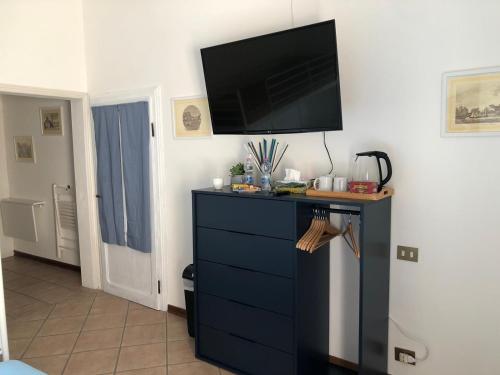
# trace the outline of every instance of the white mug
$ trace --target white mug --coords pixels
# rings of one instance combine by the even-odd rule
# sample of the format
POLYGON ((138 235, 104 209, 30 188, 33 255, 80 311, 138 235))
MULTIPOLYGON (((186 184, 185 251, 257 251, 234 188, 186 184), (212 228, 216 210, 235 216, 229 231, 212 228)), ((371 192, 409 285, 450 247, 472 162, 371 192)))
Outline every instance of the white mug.
POLYGON ((333 178, 332 176, 326 175, 327 176, 322 176, 315 179, 313 183, 313 187, 315 190, 324 191, 330 191, 332 190, 333 178))
POLYGON ((335 177, 333 183, 333 190, 336 192, 343 192, 347 191, 347 177, 335 177))
POLYGON ((223 178, 213 178, 213 185, 216 190, 221 190, 223 186, 224 182, 223 183, 223 178))

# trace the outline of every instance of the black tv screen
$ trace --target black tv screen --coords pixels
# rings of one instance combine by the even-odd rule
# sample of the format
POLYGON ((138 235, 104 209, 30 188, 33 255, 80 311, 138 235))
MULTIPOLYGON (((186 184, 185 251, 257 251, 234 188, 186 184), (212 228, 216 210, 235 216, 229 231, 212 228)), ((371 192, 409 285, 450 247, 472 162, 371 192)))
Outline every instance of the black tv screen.
POLYGON ((304 132, 342 130, 341 104, 335 23, 335 20, 324 22, 202 49, 201 53, 213 129, 214 134, 256 134, 304 132))

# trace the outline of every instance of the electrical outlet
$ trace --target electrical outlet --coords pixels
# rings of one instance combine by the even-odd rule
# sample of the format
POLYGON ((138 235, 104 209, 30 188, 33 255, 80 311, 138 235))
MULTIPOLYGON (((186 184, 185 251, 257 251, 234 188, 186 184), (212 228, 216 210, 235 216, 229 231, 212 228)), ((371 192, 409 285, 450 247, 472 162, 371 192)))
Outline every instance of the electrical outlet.
POLYGON ((402 260, 404 260, 414 262, 418 262, 418 248, 397 245, 397 259, 402 260))
POLYGON ((395 360, 403 363, 408 364, 415 366, 416 364, 416 355, 414 351, 409 350, 397 347, 395 347, 395 360))

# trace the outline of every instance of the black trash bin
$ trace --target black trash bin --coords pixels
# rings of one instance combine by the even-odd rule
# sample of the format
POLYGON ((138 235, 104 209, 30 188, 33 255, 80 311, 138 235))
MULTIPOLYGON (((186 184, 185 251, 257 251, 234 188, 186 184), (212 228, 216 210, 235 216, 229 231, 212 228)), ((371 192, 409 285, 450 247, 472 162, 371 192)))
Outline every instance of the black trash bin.
POLYGON ((195 337, 194 322, 194 265, 190 263, 184 270, 182 275, 184 284, 185 303, 186 307, 188 332, 191 337, 195 337))

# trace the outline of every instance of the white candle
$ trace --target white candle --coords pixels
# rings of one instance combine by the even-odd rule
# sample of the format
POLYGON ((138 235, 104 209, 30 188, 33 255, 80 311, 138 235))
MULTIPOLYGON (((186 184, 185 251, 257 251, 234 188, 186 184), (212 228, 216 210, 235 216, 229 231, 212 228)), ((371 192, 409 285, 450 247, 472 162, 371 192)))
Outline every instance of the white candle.
POLYGON ((218 177, 213 179, 213 185, 216 190, 218 190, 222 189, 223 185, 223 178, 218 177))

